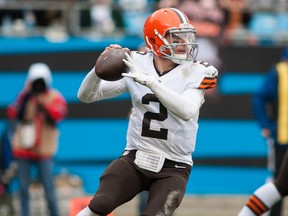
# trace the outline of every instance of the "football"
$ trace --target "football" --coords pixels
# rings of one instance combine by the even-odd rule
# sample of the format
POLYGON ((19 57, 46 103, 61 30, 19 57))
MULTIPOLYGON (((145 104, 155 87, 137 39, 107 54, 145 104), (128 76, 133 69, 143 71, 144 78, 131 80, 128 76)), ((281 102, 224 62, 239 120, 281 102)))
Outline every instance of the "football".
POLYGON ((108 50, 101 55, 99 57, 96 62, 95 67, 95 72, 98 77, 104 80, 109 81, 114 81, 119 80, 123 78, 122 73, 128 72, 128 68, 129 69, 123 61, 124 57, 126 60, 125 52, 128 52, 129 55, 131 53, 127 51, 128 50, 121 48, 113 48, 108 50))

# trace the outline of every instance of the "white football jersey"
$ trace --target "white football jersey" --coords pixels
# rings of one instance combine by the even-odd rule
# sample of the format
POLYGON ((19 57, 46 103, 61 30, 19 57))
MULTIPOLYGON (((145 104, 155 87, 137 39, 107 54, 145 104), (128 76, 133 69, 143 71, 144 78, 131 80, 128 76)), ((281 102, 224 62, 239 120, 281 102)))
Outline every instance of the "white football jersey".
MULTIPOLYGON (((157 98, 150 89, 133 81, 131 78, 124 78, 123 80, 130 93, 132 101, 133 107, 130 118, 127 136, 127 143, 126 150, 140 149, 146 151, 160 154, 171 160, 186 163, 192 165, 192 152, 194 151, 197 131, 198 127, 198 120, 199 112, 189 120, 185 121, 170 112, 157 98)), ((204 62, 187 62, 179 65, 170 71, 161 75, 157 73, 153 63, 153 54, 149 53, 143 54, 133 52, 132 57, 139 67, 143 72, 154 76, 164 85, 176 92, 180 94, 187 88, 194 88, 203 91, 203 97, 202 102, 199 106, 199 110, 204 100, 204 90, 215 86, 218 73, 214 67, 204 62)), ((172 101, 174 98, 170 98, 172 101)))
MULTIPOLYGON (((125 150, 141 150, 162 155, 167 159, 192 165, 192 152, 194 151, 198 126, 198 120, 200 107, 204 102, 204 96, 205 90, 216 86, 218 72, 216 68, 205 62, 196 61, 194 62, 186 62, 177 66, 171 70, 160 75, 157 71, 154 66, 152 53, 131 52, 131 56, 139 68, 145 73, 153 76, 159 81, 162 88, 156 88, 165 93, 165 100, 172 101, 176 101, 176 97, 181 97, 183 92, 189 90, 189 98, 185 97, 186 101, 196 101, 191 108, 195 110, 189 120, 181 118, 176 113, 172 113, 173 108, 164 106, 161 102, 149 88, 134 81, 133 79, 126 77, 118 81, 112 82, 100 80, 96 77, 93 68, 84 80, 80 88, 82 99, 89 102, 114 97, 124 92, 130 92, 132 103, 132 109, 126 138, 127 142, 125 150)), ((187 103, 183 103, 178 112, 181 112, 182 108, 186 105, 185 110, 187 110, 187 103)), ((178 106, 174 103, 172 106, 178 106)))

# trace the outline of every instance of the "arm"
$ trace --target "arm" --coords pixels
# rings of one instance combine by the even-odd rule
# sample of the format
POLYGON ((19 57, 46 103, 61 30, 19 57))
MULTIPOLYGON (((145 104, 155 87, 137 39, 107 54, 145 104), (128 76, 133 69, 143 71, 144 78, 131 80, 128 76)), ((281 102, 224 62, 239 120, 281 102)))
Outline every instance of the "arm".
POLYGON ((257 92, 253 95, 252 102, 252 106, 254 115, 256 119, 259 123, 263 131, 262 130, 264 136, 269 136, 269 132, 268 131, 272 128, 271 127, 273 116, 269 115, 271 114, 268 109, 268 105, 270 104, 271 105, 275 102, 276 98, 275 99, 277 92, 277 72, 273 70, 269 73, 266 76, 262 85, 257 92))
POLYGON ((21 119, 22 119, 24 111, 24 107, 27 101, 31 96, 31 94, 30 94, 24 90, 22 91, 21 91, 17 97, 17 98, 13 103, 8 106, 7 111, 7 115, 10 120, 21 119))
POLYGON ((123 73, 122 75, 133 79, 134 81, 146 86, 152 91, 166 108, 172 113, 182 119, 186 121, 190 119, 198 113, 200 108, 204 101, 204 89, 195 89, 192 85, 187 88, 182 94, 177 93, 166 86, 162 84, 153 76, 144 73, 139 69, 134 61, 130 56, 131 55, 126 54, 127 58, 123 60, 130 69, 131 73, 123 73))
POLYGON ((200 108, 204 101, 204 91, 202 90, 190 88, 186 89, 182 94, 179 94, 165 86, 159 82, 156 79, 151 82, 147 82, 147 87, 150 88, 157 97, 161 102, 170 112, 184 120, 187 121, 198 113, 200 108))
POLYGON ((89 103, 104 99, 115 97, 126 91, 126 90, 124 86, 121 81, 122 80, 118 81, 111 82, 102 80, 98 78, 94 71, 94 67, 86 76, 82 82, 80 88, 79 88, 77 96, 79 100, 85 103, 89 103))
POLYGON ((58 122, 62 120, 67 114, 67 109, 68 111, 67 104, 67 103, 63 96, 59 93, 55 91, 55 93, 53 90, 53 98, 47 102, 42 104, 43 108, 47 113, 50 118, 54 120, 52 121, 58 122))
MULTIPOLYGON (((92 68, 92 69, 86 76, 82 82, 78 91, 78 92, 77 96, 79 100, 85 103, 90 103, 104 99, 112 98, 117 96, 126 91, 128 91, 127 90, 124 84, 121 80, 112 82, 102 80, 96 75, 95 71, 95 67, 92 68)), ((100 54, 102 55, 106 51, 113 48, 120 48, 122 47, 116 44, 111 44, 110 46, 105 48, 105 50, 100 54)), ((127 47, 126 49, 130 52, 130 51, 127 47)))

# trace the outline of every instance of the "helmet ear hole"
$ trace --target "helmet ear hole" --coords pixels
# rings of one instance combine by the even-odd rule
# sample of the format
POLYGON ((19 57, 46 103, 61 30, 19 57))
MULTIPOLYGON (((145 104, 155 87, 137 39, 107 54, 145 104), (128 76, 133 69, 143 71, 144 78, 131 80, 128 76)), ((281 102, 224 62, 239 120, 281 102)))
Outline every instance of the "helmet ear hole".
POLYGON ((148 39, 152 42, 151 43, 155 44, 155 39, 154 38, 150 38, 148 39))

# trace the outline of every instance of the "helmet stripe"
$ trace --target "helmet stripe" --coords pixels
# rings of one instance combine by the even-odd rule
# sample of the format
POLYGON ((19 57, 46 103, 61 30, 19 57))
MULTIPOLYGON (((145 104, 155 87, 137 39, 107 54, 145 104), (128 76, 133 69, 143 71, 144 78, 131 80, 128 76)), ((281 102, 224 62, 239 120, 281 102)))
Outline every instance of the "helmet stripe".
POLYGON ((172 10, 176 13, 179 18, 181 22, 182 23, 189 23, 188 19, 187 18, 182 12, 175 8, 169 8, 172 10))

